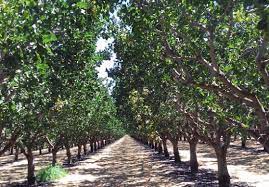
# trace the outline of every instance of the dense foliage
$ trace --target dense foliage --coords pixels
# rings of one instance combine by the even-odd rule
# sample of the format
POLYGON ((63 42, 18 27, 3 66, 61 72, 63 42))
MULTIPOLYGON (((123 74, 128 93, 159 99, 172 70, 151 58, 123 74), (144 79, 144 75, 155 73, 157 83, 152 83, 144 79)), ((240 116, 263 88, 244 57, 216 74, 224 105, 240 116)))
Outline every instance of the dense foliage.
POLYGON ((190 166, 192 172, 198 172, 198 163, 196 153, 196 146, 199 141, 205 142, 214 148, 218 163, 218 176, 220 186, 230 186, 230 176, 227 168, 226 157, 232 135, 240 134, 243 143, 248 135, 258 141, 269 153, 269 139, 268 90, 269 82, 268 63, 269 21, 267 1, 241 0, 218 0, 214 1, 204 0, 185 1, 165 0, 118 1, 114 0, 13 0, 0 0, 0 146, 0 155, 15 148, 17 156, 19 150, 26 156, 28 163, 28 184, 35 183, 34 157, 33 151, 39 149, 41 153, 43 148, 49 148, 52 154, 52 166, 57 164, 57 153, 63 146, 66 150, 68 164, 72 163, 70 147, 76 145, 78 149, 77 159, 81 158, 82 147, 87 154, 87 144, 90 143, 91 152, 124 134, 123 126, 135 137, 157 149, 168 157, 167 140, 172 142, 175 162, 181 161, 178 149, 178 140, 184 138, 190 143, 190 166), (96 41, 101 36, 112 37, 114 41, 113 49, 117 56, 117 66, 108 73, 115 81, 112 98, 105 87, 98 78, 96 67, 107 57, 107 53, 96 53, 96 41), (116 14, 110 13, 116 9, 116 14))
POLYGON ((268 84, 269 80, 268 71, 268 42, 269 36, 268 5, 267 1, 235 1, 231 0, 217 1, 167 1, 163 0, 153 1, 131 1, 120 8, 119 15, 122 21, 119 25, 112 27, 115 39, 114 48, 118 56, 118 65, 110 74, 116 81, 114 92, 118 107, 118 113, 124 117, 133 135, 147 142, 156 142, 166 147, 165 143, 168 138, 173 144, 176 161, 180 161, 177 146, 178 139, 183 136, 190 142, 191 165, 192 171, 197 171, 198 166, 196 158, 196 143, 200 140, 212 146, 215 150, 218 161, 218 170, 219 182, 221 186, 229 186, 230 180, 226 162, 226 154, 230 143, 231 135, 239 133, 244 137, 250 135, 263 145, 266 151, 269 152, 268 84))
POLYGON ((57 161, 56 155, 61 146, 65 146, 69 162, 71 162, 70 145, 78 145, 79 150, 83 144, 85 149, 90 141, 92 148, 96 142, 117 138, 124 133, 117 117, 114 102, 107 90, 98 79, 96 67, 107 56, 102 53, 96 53, 96 42, 109 17, 109 13, 115 5, 115 1, 62 0, 56 1, 46 0, 11 0, 7 1, 0 1, 0 86, 1 90, 0 101, 0 155, 14 146, 24 153, 28 161, 28 184, 35 183, 33 150, 49 147, 52 151, 53 157, 53 166, 57 161))

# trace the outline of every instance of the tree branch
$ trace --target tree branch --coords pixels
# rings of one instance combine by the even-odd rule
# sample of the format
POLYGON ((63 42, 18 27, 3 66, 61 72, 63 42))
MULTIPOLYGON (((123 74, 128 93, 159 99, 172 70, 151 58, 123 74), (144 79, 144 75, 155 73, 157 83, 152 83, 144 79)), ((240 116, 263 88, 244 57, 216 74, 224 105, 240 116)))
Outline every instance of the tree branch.
POLYGON ((269 74, 267 70, 267 65, 269 64, 269 60, 264 60, 265 55, 267 51, 268 42, 266 38, 264 38, 266 37, 262 38, 261 42, 258 48, 258 52, 255 60, 257 67, 258 71, 260 72, 262 77, 264 81, 266 86, 269 88, 269 74))

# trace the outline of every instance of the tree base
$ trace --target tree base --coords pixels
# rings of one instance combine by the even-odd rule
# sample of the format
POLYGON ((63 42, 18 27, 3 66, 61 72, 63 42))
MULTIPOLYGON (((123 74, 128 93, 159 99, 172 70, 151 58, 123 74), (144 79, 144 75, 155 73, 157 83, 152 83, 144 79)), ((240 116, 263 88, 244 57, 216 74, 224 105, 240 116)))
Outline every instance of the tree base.
POLYGON ((34 176, 30 177, 27 177, 27 184, 30 185, 35 185, 36 183, 36 177, 34 176))
POLYGON ((218 179, 219 183, 219 187, 229 187, 230 185, 230 176, 228 175, 229 176, 225 175, 223 176, 219 176, 218 179))

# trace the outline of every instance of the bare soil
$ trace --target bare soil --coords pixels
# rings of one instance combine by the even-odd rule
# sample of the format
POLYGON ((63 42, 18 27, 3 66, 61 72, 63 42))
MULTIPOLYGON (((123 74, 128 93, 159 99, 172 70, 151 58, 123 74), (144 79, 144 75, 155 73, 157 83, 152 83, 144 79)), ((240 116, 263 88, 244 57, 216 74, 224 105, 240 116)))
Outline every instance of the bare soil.
MULTIPOLYGON (((195 175, 191 175, 188 165, 189 154, 188 147, 188 143, 184 142, 179 142, 179 148, 183 163, 179 164, 175 164, 172 159, 166 159, 162 156, 157 154, 147 146, 145 146, 128 136, 126 136, 119 140, 98 151, 97 153, 85 155, 81 161, 77 161, 73 166, 67 168, 69 171, 69 175, 53 183, 47 184, 39 184, 39 186, 78 186, 109 187, 114 186, 118 187, 133 186, 151 186, 163 186, 167 187, 174 186, 217 186, 216 172, 217 166, 214 151, 207 144, 199 144, 198 149, 198 158, 200 166, 199 172, 195 175)), ((240 142, 233 142, 229 151, 228 161, 229 165, 229 169, 232 179, 233 186, 269 186, 269 168, 267 167, 269 163, 269 157, 267 153, 263 152, 261 147, 250 140, 248 148, 243 151, 239 145, 240 142)), ((25 183, 27 163, 23 155, 20 155, 20 160, 13 163, 13 156, 8 155, 0 158, 0 186, 16 186, 25 183)), ((46 154, 40 155, 36 154, 35 162, 37 171, 51 162, 51 154, 46 154)), ((58 154, 59 162, 63 163, 66 158, 65 154, 65 150, 61 150, 58 154)), ((76 148, 72 148, 73 155, 76 155, 76 148)))

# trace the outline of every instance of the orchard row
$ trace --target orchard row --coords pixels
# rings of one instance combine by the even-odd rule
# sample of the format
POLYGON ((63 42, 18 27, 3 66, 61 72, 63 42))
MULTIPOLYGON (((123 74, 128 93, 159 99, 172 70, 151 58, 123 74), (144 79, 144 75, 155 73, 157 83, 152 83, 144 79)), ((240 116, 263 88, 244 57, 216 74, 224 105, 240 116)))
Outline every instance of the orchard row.
POLYGON ((151 145, 155 142, 166 147, 165 142, 169 139, 173 144, 176 162, 180 160, 177 147, 179 137, 185 137, 190 143, 191 158, 190 162, 193 173, 197 171, 198 167, 196 156, 196 145, 199 140, 205 142, 214 148, 218 162, 218 177, 220 186, 230 186, 230 179, 226 159, 227 154, 232 135, 240 134, 243 140, 250 136, 262 145, 267 152, 269 152, 269 117, 268 113, 269 93, 269 61, 268 50, 269 34, 268 3, 264 1, 242 0, 235 1, 231 0, 213 1, 205 0, 183 1, 177 0, 171 1, 160 0, 156 1, 131 1, 126 5, 122 5, 118 12, 121 21, 119 25, 115 26, 113 32, 115 40, 114 49, 118 56, 118 66, 109 72, 116 82, 114 93, 119 113, 125 120, 134 136, 151 145))
POLYGON ((71 157, 70 150, 71 145, 78 145, 78 156, 80 155, 81 147, 89 142, 92 146, 97 142, 105 140, 109 141, 120 136, 124 133, 120 122, 117 118, 115 105, 106 88, 98 78, 96 68, 108 55, 103 52, 96 52, 96 41, 101 35, 105 23, 109 17, 109 13, 114 7, 114 1, 103 1, 65 0, 61 1, 39 0, 12 0, 8 1, 0 1, 0 86, 1 90, 0 101, 0 155, 13 148, 18 152, 19 148, 26 156, 28 163, 28 185, 35 184, 34 150, 49 147, 53 155, 52 164, 57 163, 57 153, 62 146, 66 149, 69 162, 71 157))

